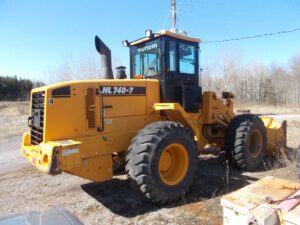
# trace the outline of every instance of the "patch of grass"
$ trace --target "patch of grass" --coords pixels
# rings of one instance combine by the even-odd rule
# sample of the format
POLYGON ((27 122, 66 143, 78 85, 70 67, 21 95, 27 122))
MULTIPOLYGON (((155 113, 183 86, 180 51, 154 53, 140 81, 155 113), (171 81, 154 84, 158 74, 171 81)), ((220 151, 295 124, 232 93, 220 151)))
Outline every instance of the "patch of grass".
POLYGON ((28 130, 27 123, 27 118, 29 114, 29 103, 27 102, 0 102, 0 125, 1 123, 0 130, 0 143, 4 142, 8 139, 7 138, 15 136, 20 135, 27 130, 28 130))
POLYGON ((24 102, 17 104, 16 107, 18 111, 20 114, 21 115, 28 115, 29 113, 29 103, 25 102, 24 102))
POLYGON ((262 114, 291 114, 300 113, 300 107, 298 106, 293 105, 283 106, 262 105, 256 104, 235 104, 234 107, 235 111, 240 110, 250 110, 251 113, 262 114))
POLYGON ((295 180, 296 164, 296 149, 288 148, 280 148, 279 152, 276 156, 270 157, 269 157, 265 160, 264 165, 265 169, 268 171, 268 175, 269 175, 277 177, 284 179, 295 180))

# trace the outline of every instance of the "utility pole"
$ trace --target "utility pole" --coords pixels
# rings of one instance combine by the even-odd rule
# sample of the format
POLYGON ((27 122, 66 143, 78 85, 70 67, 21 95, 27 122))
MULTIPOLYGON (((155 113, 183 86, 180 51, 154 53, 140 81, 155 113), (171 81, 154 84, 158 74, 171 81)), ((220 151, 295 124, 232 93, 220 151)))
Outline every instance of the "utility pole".
POLYGON ((176 32, 177 34, 176 23, 177 17, 177 13, 176 0, 171 0, 171 7, 172 11, 171 18, 172 21, 171 24, 172 22, 171 27, 171 31, 176 32))

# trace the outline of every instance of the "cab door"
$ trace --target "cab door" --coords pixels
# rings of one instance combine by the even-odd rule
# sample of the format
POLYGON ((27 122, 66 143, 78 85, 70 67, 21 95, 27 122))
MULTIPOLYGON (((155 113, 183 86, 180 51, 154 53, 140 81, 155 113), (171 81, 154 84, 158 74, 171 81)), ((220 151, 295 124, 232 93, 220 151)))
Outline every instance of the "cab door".
POLYGON ((165 59, 166 71, 162 85, 164 101, 167 102, 176 102, 180 103, 187 112, 196 112, 200 107, 202 91, 199 85, 199 53, 198 55, 199 49, 198 43, 190 42, 176 39, 172 38, 168 38, 165 43, 165 59))

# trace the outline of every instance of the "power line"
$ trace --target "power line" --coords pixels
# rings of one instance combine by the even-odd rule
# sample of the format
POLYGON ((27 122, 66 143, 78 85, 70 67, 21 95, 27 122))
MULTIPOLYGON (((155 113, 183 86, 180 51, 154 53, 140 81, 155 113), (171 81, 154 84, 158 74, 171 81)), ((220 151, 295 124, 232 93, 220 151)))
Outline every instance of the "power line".
POLYGON ((209 44, 216 43, 227 42, 243 40, 247 39, 260 38, 268 36, 272 36, 284 34, 289 33, 300 31, 300 28, 296 28, 296 29, 287 30, 274 32, 270 33, 260 34, 250 36, 246 36, 242 37, 234 38, 219 40, 205 41, 201 43, 203 44, 209 44))
POLYGON ((170 9, 167 13, 167 14, 164 20, 162 25, 161 30, 165 28, 166 23, 171 14, 171 10, 170 9))

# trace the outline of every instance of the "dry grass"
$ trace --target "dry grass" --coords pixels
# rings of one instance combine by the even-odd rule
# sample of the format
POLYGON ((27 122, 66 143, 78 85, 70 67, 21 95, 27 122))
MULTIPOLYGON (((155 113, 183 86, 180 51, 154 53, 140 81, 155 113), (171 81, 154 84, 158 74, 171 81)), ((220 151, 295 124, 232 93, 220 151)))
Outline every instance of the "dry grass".
POLYGON ((300 121, 298 120, 291 120, 293 121, 288 121, 287 132, 287 145, 292 148, 298 148, 298 147, 300 144, 300 121))
POLYGON ((2 116, 4 112, 7 115, 11 114, 12 115, 28 115, 29 113, 29 102, 12 102, 0 101, 0 112, 2 116))
MULTIPOLYGON (((65 174, 55 177, 44 174, 36 173, 35 169, 30 167, 28 171, 23 169, 18 172, 2 176, 0 180, 1 186, 4 192, 0 194, 1 203, 0 216, 19 212, 25 210, 37 210, 47 208, 53 204, 59 204, 67 208, 86 224, 194 224, 217 225, 222 224, 222 208, 220 204, 221 195, 238 189, 267 175, 272 175, 281 178, 293 180, 297 179, 295 175, 295 163, 292 157, 284 154, 277 162, 266 162, 265 167, 272 168, 254 173, 245 173, 223 164, 222 160, 216 157, 208 160, 202 159, 199 163, 198 174, 190 194, 184 198, 182 204, 160 208, 143 201, 130 187, 125 179, 118 178, 99 184, 95 184, 83 179, 65 174)), ((0 102, 0 142, 11 136, 21 135, 27 128, 27 118, 30 104, 26 102, 0 102)), ((300 135, 300 121, 294 120, 288 122, 288 146, 295 148, 299 145, 300 135)), ((250 108, 254 113, 295 113, 300 111, 294 108, 286 109, 267 106, 254 106, 241 108, 240 109, 250 108)))
POLYGON ((280 152, 275 159, 266 160, 265 164, 264 165, 266 169, 267 169, 269 173, 268 175, 274 176, 279 178, 292 180, 297 181, 297 177, 295 172, 296 170, 296 153, 300 146, 300 121, 296 120, 291 120, 293 121, 288 121, 287 134, 287 149, 283 148, 280 149, 280 152))
POLYGON ((0 130, 0 143, 5 142, 7 138, 18 135, 22 135, 23 132, 27 130, 27 120, 29 109, 29 103, 27 102, 0 102, 0 125, 1 123, 0 130))
POLYGON ((280 106, 262 105, 258 105, 252 104, 254 105, 248 104, 235 104, 234 109, 235 107, 235 111, 238 110, 250 110, 251 113, 264 114, 270 114, 268 113, 275 114, 291 114, 300 113, 300 107, 298 106, 280 106))

